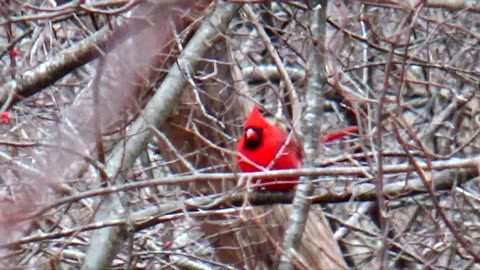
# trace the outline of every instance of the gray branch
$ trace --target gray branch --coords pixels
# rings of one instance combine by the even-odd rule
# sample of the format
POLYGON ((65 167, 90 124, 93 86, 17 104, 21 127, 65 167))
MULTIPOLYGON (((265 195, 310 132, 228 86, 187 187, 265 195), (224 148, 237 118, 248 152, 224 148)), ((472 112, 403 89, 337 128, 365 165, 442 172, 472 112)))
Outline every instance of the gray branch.
MULTIPOLYGON (((158 126, 162 125, 188 85, 183 75, 184 71, 194 72, 200 64, 203 56, 209 49, 208 44, 213 44, 204 41, 213 40, 218 34, 220 29, 224 29, 242 5, 219 2, 214 12, 202 25, 180 55, 155 95, 146 106, 142 114, 128 131, 127 140, 116 145, 107 163, 106 170, 110 177, 114 177, 120 170, 124 170, 130 167, 146 146, 151 136, 149 126, 158 126)), ((117 226, 101 229, 93 232, 90 243, 82 269, 109 269, 114 258, 121 248, 121 244, 125 238, 126 226, 117 226)), ((97 222, 118 218, 123 213, 122 201, 127 199, 120 193, 105 197, 100 206, 95 219, 97 222)))
MULTIPOLYGON (((317 148, 319 140, 321 127, 318 123, 323 110, 322 105, 322 88, 325 83, 325 69, 324 44, 326 36, 326 15, 327 1, 310 1, 314 2, 311 13, 312 16, 311 23, 312 42, 309 43, 309 50, 312 55, 307 63, 307 67, 306 100, 304 124, 302 131, 304 135, 304 148, 307 155, 305 166, 309 167, 313 165, 313 159, 312 154, 317 148)), ((297 253, 302 237, 308 217, 311 203, 307 198, 313 194, 313 186, 311 182, 305 178, 301 178, 304 180, 298 186, 293 204, 293 209, 286 232, 284 237, 283 248, 286 252, 281 256, 279 269, 293 269, 292 261, 289 255, 297 253)))

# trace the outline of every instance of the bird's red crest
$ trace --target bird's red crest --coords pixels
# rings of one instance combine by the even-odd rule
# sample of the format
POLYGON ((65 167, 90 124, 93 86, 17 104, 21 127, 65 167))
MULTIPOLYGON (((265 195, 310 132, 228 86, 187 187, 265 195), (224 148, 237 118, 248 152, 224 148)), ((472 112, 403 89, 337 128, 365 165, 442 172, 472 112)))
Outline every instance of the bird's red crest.
POLYGON ((245 128, 246 129, 250 127, 259 128, 264 128, 270 126, 270 125, 260 112, 259 108, 255 105, 252 110, 247 120, 246 121, 244 126, 245 128))

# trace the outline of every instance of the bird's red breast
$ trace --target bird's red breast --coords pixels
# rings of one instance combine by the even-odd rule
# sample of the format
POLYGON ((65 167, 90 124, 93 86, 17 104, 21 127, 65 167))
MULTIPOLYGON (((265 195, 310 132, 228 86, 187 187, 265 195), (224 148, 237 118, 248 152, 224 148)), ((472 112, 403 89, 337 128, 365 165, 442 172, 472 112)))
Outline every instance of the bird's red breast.
MULTIPOLYGON (((238 143, 237 148, 238 154, 237 159, 239 167, 242 172, 255 172, 265 170, 273 170, 294 169, 302 167, 302 150, 294 138, 278 127, 270 124, 261 114, 258 107, 255 106, 244 124, 244 132, 238 143)), ((259 184, 259 190, 278 191, 285 191, 293 189, 297 185, 298 177, 288 177, 279 179, 254 179, 254 183, 259 184)))

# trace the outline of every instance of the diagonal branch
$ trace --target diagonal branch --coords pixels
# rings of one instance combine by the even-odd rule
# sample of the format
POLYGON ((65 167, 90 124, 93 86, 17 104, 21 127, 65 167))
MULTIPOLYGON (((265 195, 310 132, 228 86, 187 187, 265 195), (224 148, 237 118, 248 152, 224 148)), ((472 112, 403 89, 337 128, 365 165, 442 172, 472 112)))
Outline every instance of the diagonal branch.
MULTIPOLYGON (((116 22, 120 25, 114 30, 110 30, 111 26, 107 25, 89 37, 72 47, 67 49, 53 57, 49 60, 30 70, 26 71, 18 76, 17 79, 9 81, 0 87, 0 107, 10 107, 24 98, 30 97, 59 80, 76 69, 86 64, 113 49, 127 39, 132 37, 151 25, 150 21, 146 19, 142 20, 137 19, 135 20, 129 20, 124 23, 116 22), (12 96, 14 97, 9 104, 4 104, 12 96)), ((157 10, 165 7, 163 4, 159 4, 157 10)))
MULTIPOLYGON (((149 126, 158 126, 162 125, 184 91, 187 87, 187 82, 183 75, 185 69, 192 73, 199 67, 203 55, 208 52, 209 48, 207 41, 214 40, 217 36, 220 29, 224 29, 242 5, 219 2, 213 14, 203 23, 177 60, 176 64, 171 69, 160 87, 145 108, 142 114, 128 131, 127 140, 116 145, 107 163, 106 169, 109 176, 113 177, 131 166, 146 146, 152 134, 149 130, 149 126)), ((82 269, 105 269, 110 268, 112 261, 122 246, 126 232, 126 226, 118 226, 94 231, 91 240, 82 269)), ((126 199, 121 193, 113 196, 106 196, 100 206, 95 221, 104 221, 117 218, 123 212, 122 201, 126 199)))

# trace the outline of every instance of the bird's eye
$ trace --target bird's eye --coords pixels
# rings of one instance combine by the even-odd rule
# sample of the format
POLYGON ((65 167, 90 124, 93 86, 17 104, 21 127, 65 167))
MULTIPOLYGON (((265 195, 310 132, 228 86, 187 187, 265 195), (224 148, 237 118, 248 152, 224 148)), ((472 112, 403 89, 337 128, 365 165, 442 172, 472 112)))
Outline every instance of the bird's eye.
POLYGON ((254 149, 261 145, 262 139, 262 129, 250 128, 252 127, 245 129, 245 134, 246 148, 250 149, 254 149))

